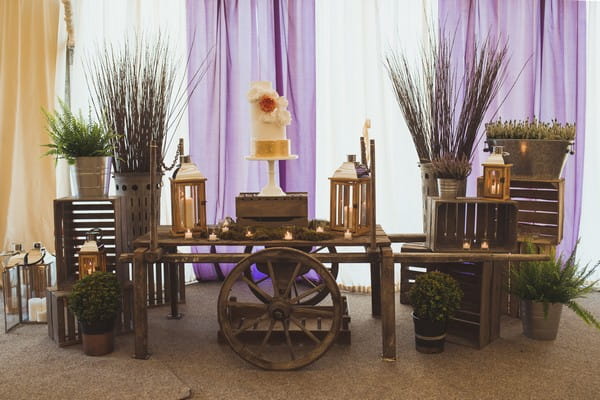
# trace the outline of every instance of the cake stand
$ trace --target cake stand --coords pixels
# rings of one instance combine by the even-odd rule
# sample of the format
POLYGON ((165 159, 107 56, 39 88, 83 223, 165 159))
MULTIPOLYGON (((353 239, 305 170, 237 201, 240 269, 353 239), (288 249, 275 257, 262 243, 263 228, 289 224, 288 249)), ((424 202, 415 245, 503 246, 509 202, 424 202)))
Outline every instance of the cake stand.
POLYGON ((262 189, 258 196, 286 196, 286 193, 280 188, 279 184, 275 182, 275 161, 286 160, 294 160, 298 158, 298 155, 290 155, 285 157, 266 157, 246 156, 245 158, 248 160, 264 161, 268 161, 268 182, 266 186, 262 189))

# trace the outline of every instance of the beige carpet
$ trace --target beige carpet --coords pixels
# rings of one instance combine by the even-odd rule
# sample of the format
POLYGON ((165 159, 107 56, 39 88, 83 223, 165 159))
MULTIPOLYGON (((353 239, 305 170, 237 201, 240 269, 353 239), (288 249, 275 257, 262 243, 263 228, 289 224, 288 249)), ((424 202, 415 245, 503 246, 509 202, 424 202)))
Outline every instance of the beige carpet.
MULTIPOLYGON (((0 333, 0 399, 54 398, 59 399, 177 399, 189 397, 196 399, 407 399, 514 399, 600 399, 598 379, 600 367, 600 333, 585 325, 569 310, 564 310, 558 338, 553 342, 537 342, 522 336, 520 321, 506 317, 502 322, 501 338, 482 350, 447 343, 445 353, 438 355, 424 355, 416 352, 409 306, 397 306, 398 362, 385 362, 380 360, 381 342, 379 320, 370 317, 370 297, 363 295, 348 295, 352 325, 352 346, 334 346, 321 360, 303 370, 291 372, 268 372, 256 369, 241 359, 227 347, 217 343, 216 300, 220 284, 210 283, 187 286, 187 304, 180 309, 185 315, 182 320, 166 320, 167 308, 152 309, 149 314, 151 360, 132 360, 133 344, 132 335, 117 337, 117 351, 108 357, 95 358, 83 356, 79 345, 60 350, 47 338, 45 326, 23 326, 7 335, 0 333)), ((600 317, 600 293, 582 302, 600 317)))

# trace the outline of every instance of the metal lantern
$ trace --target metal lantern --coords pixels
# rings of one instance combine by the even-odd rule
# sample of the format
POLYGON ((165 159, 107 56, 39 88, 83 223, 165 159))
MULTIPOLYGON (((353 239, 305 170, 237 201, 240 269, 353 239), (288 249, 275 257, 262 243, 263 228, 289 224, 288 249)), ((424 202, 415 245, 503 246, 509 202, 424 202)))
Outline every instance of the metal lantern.
POLYGON ((47 322, 46 303, 46 290, 49 279, 50 263, 46 262, 46 252, 41 243, 34 243, 34 248, 27 252, 23 252, 20 245, 16 246, 15 251, 5 253, 8 257, 2 273, 5 330, 6 332, 21 323, 43 323, 47 322))
POLYGON ((364 234, 370 230, 372 224, 370 211, 372 206, 371 201, 372 180, 368 170, 364 165, 356 163, 354 155, 349 155, 347 162, 343 163, 341 167, 337 169, 330 179, 330 230, 349 232, 356 235, 364 234))
POLYGON ((510 186, 511 170, 512 164, 505 164, 503 158, 503 150, 502 146, 495 146, 489 158, 482 164, 483 168, 483 197, 497 199, 506 200, 510 199, 510 186))
POLYGON ((94 229, 86 232, 86 239, 79 252, 79 279, 92 274, 95 272, 100 271, 106 272, 107 268, 107 261, 106 252, 104 246, 100 241, 102 237, 102 233, 100 229, 94 229))
POLYGON ((180 167, 176 170, 171 179, 171 195, 172 223, 171 234, 178 236, 184 235, 187 232, 198 233, 202 230, 206 230, 206 194, 205 185, 206 179, 194 163, 191 162, 190 156, 182 156, 180 167))

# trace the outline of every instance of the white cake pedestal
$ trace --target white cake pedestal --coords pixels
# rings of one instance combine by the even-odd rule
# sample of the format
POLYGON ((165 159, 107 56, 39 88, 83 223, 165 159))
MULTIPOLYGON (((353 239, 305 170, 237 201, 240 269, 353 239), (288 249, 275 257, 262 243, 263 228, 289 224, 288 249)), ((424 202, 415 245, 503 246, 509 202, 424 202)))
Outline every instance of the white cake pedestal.
POLYGON ((262 189, 258 196, 286 196, 286 194, 281 188, 278 183, 275 182, 275 161, 284 160, 294 160, 299 157, 296 155, 289 155, 291 156, 274 158, 268 157, 258 157, 250 156, 244 157, 248 160, 268 161, 268 182, 266 186, 262 189))

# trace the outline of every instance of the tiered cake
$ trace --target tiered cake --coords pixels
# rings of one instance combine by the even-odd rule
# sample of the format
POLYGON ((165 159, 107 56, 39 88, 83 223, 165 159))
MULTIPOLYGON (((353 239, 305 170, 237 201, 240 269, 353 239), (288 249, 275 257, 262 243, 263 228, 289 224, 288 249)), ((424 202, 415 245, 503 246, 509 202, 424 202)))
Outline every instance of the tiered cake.
POLYGON ((286 126, 290 124, 291 120, 291 115, 287 109, 288 103, 285 97, 279 95, 272 87, 271 83, 267 81, 260 81, 252 83, 248 96, 251 106, 252 135, 251 142, 251 153, 250 157, 254 158, 271 159, 283 159, 290 158, 290 141, 286 136, 286 126))

